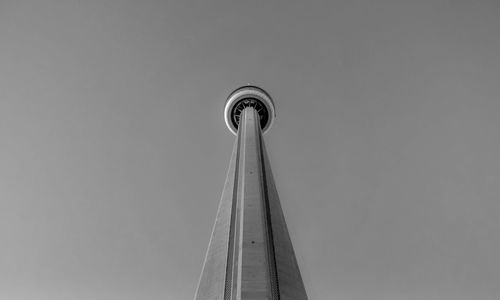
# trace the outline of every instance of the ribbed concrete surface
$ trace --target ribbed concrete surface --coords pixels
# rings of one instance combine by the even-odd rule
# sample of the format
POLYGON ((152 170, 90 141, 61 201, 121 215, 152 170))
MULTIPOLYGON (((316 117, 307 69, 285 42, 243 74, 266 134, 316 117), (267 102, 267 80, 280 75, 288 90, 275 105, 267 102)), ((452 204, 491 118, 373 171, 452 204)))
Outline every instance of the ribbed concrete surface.
POLYGON ((275 185, 268 157, 265 148, 264 143, 262 143, 265 170, 266 182, 272 226, 276 264, 280 298, 282 300, 298 300, 307 299, 307 296, 295 255, 288 231, 278 195, 275 185))
POLYGON ((226 180, 213 231, 195 299, 200 300, 216 300, 263 299, 302 300, 307 298, 282 211, 264 144, 259 123, 259 116, 253 108, 246 108, 243 113, 226 180))
POLYGON ((238 143, 236 139, 231 157, 226 179, 210 241, 207 252, 196 295, 196 300, 216 300, 223 299, 226 274, 226 267, 228 252, 228 248, 233 198, 233 194, 238 143))

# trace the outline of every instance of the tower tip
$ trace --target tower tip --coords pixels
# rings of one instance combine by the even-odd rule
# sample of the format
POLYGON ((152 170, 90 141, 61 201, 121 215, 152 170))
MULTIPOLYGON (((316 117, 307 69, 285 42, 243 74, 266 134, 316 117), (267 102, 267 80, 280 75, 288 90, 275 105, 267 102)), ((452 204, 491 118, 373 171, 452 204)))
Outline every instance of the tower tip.
POLYGON ((273 123, 276 116, 274 103, 270 95, 266 91, 259 87, 251 85, 245 85, 234 90, 228 97, 225 103, 224 112, 224 117, 226 125, 233 134, 237 135, 240 115, 244 108, 250 106, 255 108, 259 114, 262 132, 266 133, 273 123))

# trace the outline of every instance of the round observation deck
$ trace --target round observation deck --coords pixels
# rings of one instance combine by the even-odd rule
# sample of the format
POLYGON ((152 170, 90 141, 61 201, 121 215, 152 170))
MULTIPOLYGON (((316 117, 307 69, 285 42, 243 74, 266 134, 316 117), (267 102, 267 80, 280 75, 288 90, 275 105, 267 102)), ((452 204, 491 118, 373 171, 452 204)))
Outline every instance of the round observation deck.
POLYGON ((255 86, 247 85, 239 88, 232 92, 228 97, 225 104, 224 113, 224 118, 227 126, 232 133, 236 135, 238 130, 241 114, 246 107, 253 107, 259 115, 261 128, 263 133, 266 133, 269 129, 274 121, 276 115, 275 112, 275 108, 273 100, 267 92, 260 88, 255 86))

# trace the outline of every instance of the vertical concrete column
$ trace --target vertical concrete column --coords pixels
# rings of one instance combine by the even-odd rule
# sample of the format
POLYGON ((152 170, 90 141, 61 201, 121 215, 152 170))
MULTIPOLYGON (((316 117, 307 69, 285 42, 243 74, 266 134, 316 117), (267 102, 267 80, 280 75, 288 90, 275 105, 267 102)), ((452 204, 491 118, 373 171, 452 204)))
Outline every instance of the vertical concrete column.
POLYGON ((269 240, 266 216, 266 208, 263 184, 261 146, 259 116, 253 107, 247 107, 243 112, 239 129, 241 134, 240 149, 239 188, 238 202, 240 203, 239 234, 238 275, 237 299, 272 299, 272 286, 270 273, 269 240))
POLYGON ((231 93, 226 102, 224 113, 226 125, 237 137, 234 147, 217 215, 196 294, 195 300, 308 300, 282 210, 262 136, 269 128, 275 117, 274 104, 269 95, 262 89, 252 86, 244 86, 231 93))

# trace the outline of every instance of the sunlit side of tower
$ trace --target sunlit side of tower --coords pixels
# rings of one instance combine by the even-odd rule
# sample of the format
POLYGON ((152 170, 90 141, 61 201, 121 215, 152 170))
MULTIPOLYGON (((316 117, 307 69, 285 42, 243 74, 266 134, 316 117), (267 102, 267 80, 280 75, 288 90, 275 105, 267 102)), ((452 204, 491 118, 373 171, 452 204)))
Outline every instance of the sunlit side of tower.
POLYGON ((272 98, 263 90, 254 86, 243 86, 230 94, 225 104, 224 115, 226 125, 236 136, 227 176, 195 298, 195 300, 235 300, 244 299, 297 300, 308 299, 305 290, 287 228, 274 182, 262 135, 270 128, 275 118, 275 108, 272 98))

